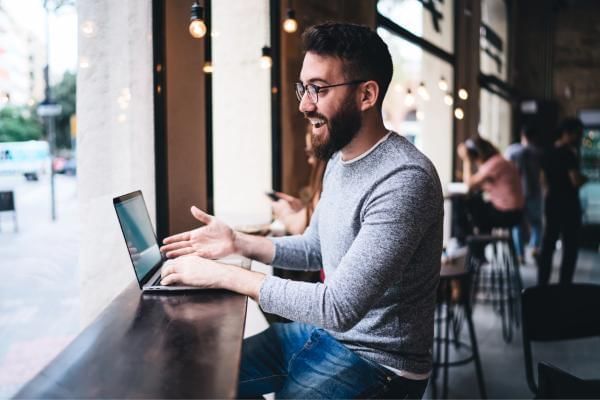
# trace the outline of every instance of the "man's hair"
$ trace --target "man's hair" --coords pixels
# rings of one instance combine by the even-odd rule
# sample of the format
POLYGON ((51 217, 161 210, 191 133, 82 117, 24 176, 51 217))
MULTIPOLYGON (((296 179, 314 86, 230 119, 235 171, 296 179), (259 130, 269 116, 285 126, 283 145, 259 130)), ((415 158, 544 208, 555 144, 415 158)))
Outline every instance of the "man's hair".
POLYGON ((583 129, 583 124, 581 120, 577 118, 573 117, 569 117, 564 119, 561 123, 559 127, 559 134, 569 133, 572 134, 581 134, 583 129))
POLYGON ((525 137, 528 141, 529 142, 534 143, 537 141, 538 137, 538 132, 536 128, 530 125, 523 125, 521 128, 521 135, 525 137))
POLYGON ((346 80, 371 80, 376 81, 379 87, 379 97, 376 104, 380 110, 393 73, 393 65, 390 53, 386 44, 370 27, 347 23, 326 22, 306 29, 302 36, 305 52, 311 52, 323 56, 339 57, 343 63, 344 73, 346 80))

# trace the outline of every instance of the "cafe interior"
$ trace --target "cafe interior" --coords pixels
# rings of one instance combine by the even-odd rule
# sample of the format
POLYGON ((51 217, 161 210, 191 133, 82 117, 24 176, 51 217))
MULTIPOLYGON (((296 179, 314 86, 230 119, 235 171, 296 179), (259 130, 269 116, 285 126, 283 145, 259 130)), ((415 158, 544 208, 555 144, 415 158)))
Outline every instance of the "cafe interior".
MULTIPOLYGON (((406 138, 432 161, 439 176, 445 197, 442 264, 434 326, 433 371, 424 398, 563 398, 600 396, 600 41, 600 2, 590 0, 157 0, 114 2, 78 0, 80 70, 77 77, 78 153, 78 194, 80 210, 81 307, 85 330, 15 396, 19 398, 75 397, 234 398, 242 340, 283 319, 263 312, 255 302, 243 296, 219 292, 178 296, 142 296, 132 274, 110 199, 140 188, 158 239, 199 227, 189 210, 192 204, 245 233, 277 237, 292 232, 276 214, 267 192, 282 192, 305 201, 313 170, 307 159, 307 122, 300 110, 295 88, 304 58, 301 35, 306 28, 329 20, 368 25, 384 40, 392 56, 394 73, 381 110, 385 127, 406 138), (461 242, 456 239, 453 225, 455 197, 464 195, 463 162, 455 149, 465 140, 478 136, 490 141, 501 153, 520 139, 521 127, 535 128, 540 149, 553 148, 560 122, 567 117, 578 117, 584 129, 576 150, 579 169, 589 180, 579 189, 582 217, 574 284, 558 285, 561 246, 559 242, 549 286, 539 288, 536 254, 516 238, 512 227, 461 242), (474 257, 474 242, 483 249, 483 257, 474 257), (103 274, 107 264, 125 266, 103 274)), ((250 268, 294 280, 320 281, 318 273, 290 272, 252 261, 250 268)))

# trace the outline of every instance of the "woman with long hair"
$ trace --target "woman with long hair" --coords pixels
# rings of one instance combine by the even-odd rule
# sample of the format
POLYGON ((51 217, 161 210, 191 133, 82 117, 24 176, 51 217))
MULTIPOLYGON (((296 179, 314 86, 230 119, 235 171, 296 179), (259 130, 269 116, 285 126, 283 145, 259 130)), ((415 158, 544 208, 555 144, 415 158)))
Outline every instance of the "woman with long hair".
POLYGON ((512 227, 521 221, 524 202, 519 174, 515 166, 503 157, 495 146, 490 142, 477 136, 468 139, 457 147, 457 152, 463 163, 463 181, 469 189, 469 195, 467 199, 467 212, 471 225, 477 228, 479 232, 487 232, 496 227, 512 227))

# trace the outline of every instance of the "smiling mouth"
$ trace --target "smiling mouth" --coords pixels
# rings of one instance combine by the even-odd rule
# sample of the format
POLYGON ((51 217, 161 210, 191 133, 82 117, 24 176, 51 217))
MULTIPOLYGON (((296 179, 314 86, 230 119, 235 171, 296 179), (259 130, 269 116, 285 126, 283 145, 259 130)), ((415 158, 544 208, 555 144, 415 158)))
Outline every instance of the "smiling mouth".
POLYGON ((326 123, 324 119, 322 118, 307 118, 313 127, 318 128, 322 127, 326 123))

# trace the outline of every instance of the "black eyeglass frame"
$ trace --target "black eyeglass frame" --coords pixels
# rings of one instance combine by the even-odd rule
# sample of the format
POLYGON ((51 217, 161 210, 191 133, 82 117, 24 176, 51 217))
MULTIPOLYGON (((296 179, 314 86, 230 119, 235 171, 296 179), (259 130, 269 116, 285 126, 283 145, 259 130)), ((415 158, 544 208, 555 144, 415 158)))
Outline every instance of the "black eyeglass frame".
POLYGON ((369 80, 352 80, 354 81, 345 82, 331 85, 321 86, 315 84, 309 83, 305 85, 301 82, 295 82, 295 88, 297 99, 301 102, 305 94, 309 92, 309 97, 314 104, 318 104, 319 95, 318 97, 319 92, 325 89, 342 86, 352 85, 364 83, 369 80), (314 102, 309 90, 309 88, 314 88, 315 97, 314 102))

